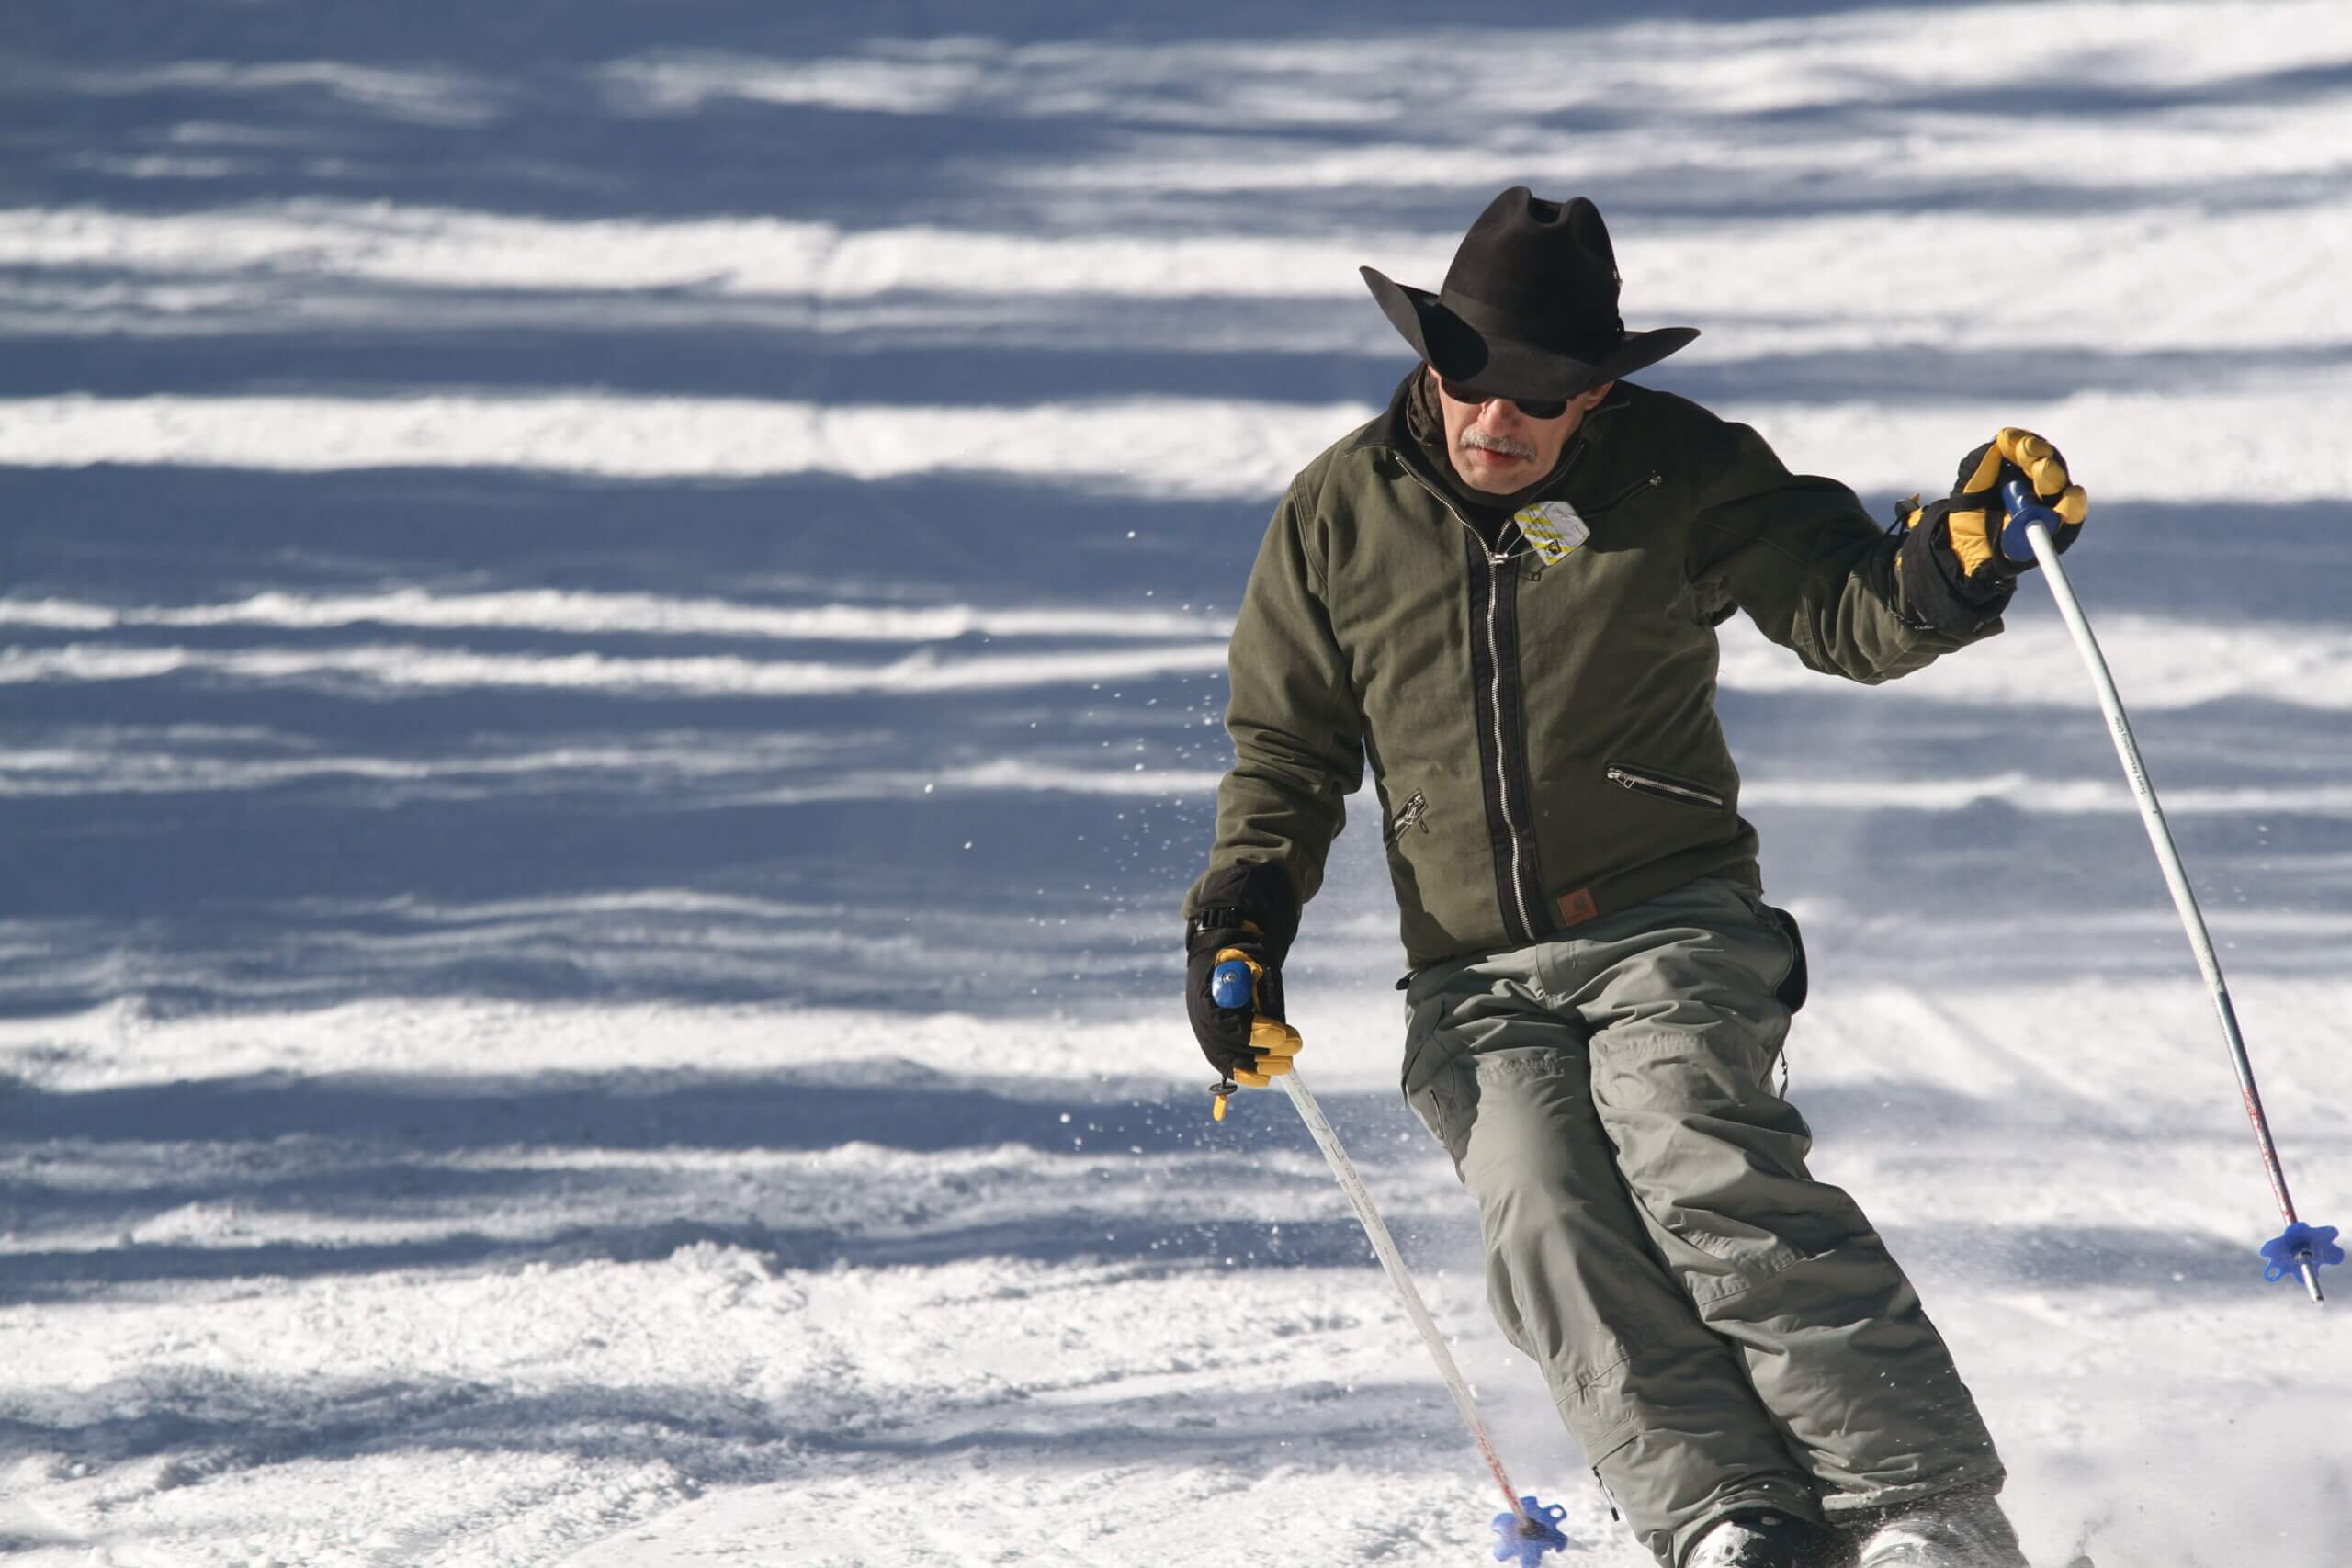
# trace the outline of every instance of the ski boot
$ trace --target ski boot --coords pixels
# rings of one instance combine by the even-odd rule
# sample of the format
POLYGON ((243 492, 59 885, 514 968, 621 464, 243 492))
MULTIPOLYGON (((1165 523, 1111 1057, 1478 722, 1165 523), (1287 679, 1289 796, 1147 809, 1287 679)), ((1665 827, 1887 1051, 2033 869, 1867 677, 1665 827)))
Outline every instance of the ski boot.
POLYGON ((1845 1527, 1858 1544, 1854 1568, 2030 1568, 2014 1530, 1992 1493, 1981 1488, 1967 1488, 1872 1513, 1845 1527))
POLYGON ((1791 1515, 1770 1511, 1750 1511, 1722 1519, 1700 1536, 1683 1560, 1682 1568, 1828 1568, 1838 1560, 1838 1542, 1834 1533, 1791 1515))

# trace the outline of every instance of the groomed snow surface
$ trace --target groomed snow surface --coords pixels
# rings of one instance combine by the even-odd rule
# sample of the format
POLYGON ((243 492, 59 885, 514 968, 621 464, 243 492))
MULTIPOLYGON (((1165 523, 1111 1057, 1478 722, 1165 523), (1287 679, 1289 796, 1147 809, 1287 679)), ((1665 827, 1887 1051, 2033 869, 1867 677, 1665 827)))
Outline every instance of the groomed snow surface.
MULTIPOLYGON (((2058 439, 2096 498, 2075 568, 2214 927, 2302 1213, 2352 1227, 2352 17, 2340 4, 1577 7, 1207 5, 1119 17, 1078 4, 201 9, 153 19, 38 0, 0 51, 0 1554, 30 1565, 794 1564, 1461 1565, 1486 1562, 1497 1497, 1338 1191, 1282 1098, 1250 1094, 1216 1127, 1178 998, 1175 904, 1209 840, 1227 630, 1262 522, 1286 476, 1382 400, 1406 363, 1354 267, 1434 285, 1464 223, 1503 185, 1592 194, 1612 219, 1634 327, 1691 321, 1706 335, 1645 378, 1757 424, 1795 468, 1844 477, 1882 513, 2007 422, 2058 439)), ((1730 626, 1721 692, 1774 897, 1804 919, 1815 983, 1790 1058, 1823 1173, 1855 1190, 1914 1275, 2002 1441, 2029 1550, 2120 1568, 2337 1568, 2352 1507, 2352 1357, 2335 1314, 2262 1279, 2255 1248, 2279 1227, 2215 1025, 2073 649, 2036 583, 1999 640, 1883 691, 1838 685, 1730 626)), ((1474 1213, 1396 1091, 1398 953, 1367 795, 1289 969, 1309 1073, 1455 1342, 1521 1488, 1566 1505, 1574 1568, 1645 1564, 1485 1303, 1474 1213)))

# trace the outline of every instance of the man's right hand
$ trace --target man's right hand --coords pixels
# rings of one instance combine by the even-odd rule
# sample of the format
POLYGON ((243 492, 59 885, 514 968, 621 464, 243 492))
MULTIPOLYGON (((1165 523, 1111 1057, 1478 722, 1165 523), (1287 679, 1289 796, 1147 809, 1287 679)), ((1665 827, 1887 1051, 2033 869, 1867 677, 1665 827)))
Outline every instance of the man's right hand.
POLYGON ((1910 527, 1942 525, 1943 537, 1968 584, 1999 584, 2035 566, 2034 560, 2014 561, 2002 551, 2000 539, 2009 516, 1998 487, 2008 479, 2023 479, 2034 494, 2058 515, 2052 544, 2061 554, 2074 542, 2087 516, 2088 500, 2082 486, 2073 483, 2065 461, 2053 446, 2039 434, 2016 427, 2004 427, 1991 442, 1974 448, 1962 459, 1953 491, 1948 498, 1919 508, 1916 497, 1905 504, 1904 521, 1910 527))
POLYGON ((1298 907, 1285 874, 1277 867, 1246 864, 1212 874, 1202 886, 1193 916, 1187 923, 1186 1004, 1189 1018, 1205 1058, 1221 1075, 1250 1087, 1265 1087, 1273 1077, 1288 1072, 1303 1041, 1285 1021, 1280 968, 1297 926, 1298 907), (1210 991, 1216 965, 1233 959, 1245 963, 1252 974, 1251 1006, 1219 1008, 1210 991))

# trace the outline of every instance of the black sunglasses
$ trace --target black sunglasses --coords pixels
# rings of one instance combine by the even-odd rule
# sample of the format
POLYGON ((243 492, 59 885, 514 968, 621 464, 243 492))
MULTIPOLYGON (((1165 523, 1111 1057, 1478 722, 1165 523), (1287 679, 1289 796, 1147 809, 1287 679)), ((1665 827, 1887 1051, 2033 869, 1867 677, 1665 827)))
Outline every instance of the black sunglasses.
MULTIPOLYGON (((1530 419, 1544 420, 1557 418, 1566 412, 1569 400, 1564 399, 1502 399, 1514 404, 1520 412, 1530 419)), ((1440 377, 1440 385, 1448 398, 1466 404, 1476 405, 1497 400, 1491 395, 1472 391, 1440 377)))

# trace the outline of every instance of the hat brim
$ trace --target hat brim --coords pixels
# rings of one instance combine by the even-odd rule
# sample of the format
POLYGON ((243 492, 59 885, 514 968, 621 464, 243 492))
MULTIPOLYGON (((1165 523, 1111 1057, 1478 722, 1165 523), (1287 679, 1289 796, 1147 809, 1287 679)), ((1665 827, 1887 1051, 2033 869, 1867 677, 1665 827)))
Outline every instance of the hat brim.
POLYGON ((1625 333, 1609 354, 1589 362, 1538 344, 1477 331, 1429 291, 1396 283, 1373 267, 1359 268, 1380 310, 1411 346, 1449 383, 1487 396, 1534 400, 1573 398, 1591 388, 1657 363, 1682 348, 1700 335, 1697 328, 1683 326, 1625 333))

